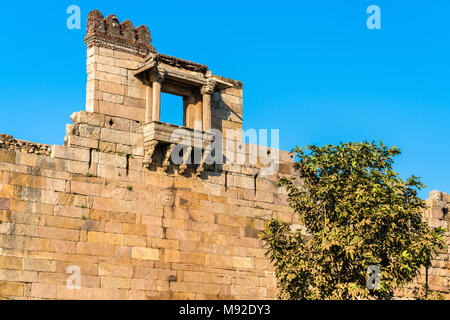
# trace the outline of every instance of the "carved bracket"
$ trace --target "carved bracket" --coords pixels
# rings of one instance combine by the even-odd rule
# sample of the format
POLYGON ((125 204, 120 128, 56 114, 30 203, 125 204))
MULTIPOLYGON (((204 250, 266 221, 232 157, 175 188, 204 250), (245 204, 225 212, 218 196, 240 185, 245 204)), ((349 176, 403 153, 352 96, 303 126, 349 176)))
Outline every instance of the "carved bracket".
POLYGON ((170 165, 170 161, 172 153, 176 145, 183 145, 185 148, 182 161, 178 169, 178 174, 184 174, 188 166, 187 162, 194 148, 202 149, 202 157, 199 165, 196 171, 196 176, 200 176, 204 169, 204 164, 211 151, 211 144, 214 139, 213 134, 201 131, 196 131, 192 129, 164 123, 153 121, 143 124, 145 154, 143 163, 146 168, 149 168, 152 161, 152 157, 158 144, 164 145, 168 145, 163 162, 162 166, 165 171, 167 171, 170 165))
POLYGON ((189 146, 185 151, 185 152, 183 155, 182 163, 180 164, 178 172, 180 175, 184 174, 187 168, 187 163, 188 159, 191 154, 193 148, 191 147, 193 146, 189 146))
POLYGON ((163 164, 164 171, 168 172, 167 171, 170 165, 170 158, 172 154, 173 150, 176 145, 177 144, 173 143, 169 145, 169 147, 166 152, 165 158, 163 164))
POLYGON ((155 150, 158 143, 157 141, 150 141, 145 148, 145 153, 143 161, 144 167, 149 168, 152 162, 152 158, 155 150))

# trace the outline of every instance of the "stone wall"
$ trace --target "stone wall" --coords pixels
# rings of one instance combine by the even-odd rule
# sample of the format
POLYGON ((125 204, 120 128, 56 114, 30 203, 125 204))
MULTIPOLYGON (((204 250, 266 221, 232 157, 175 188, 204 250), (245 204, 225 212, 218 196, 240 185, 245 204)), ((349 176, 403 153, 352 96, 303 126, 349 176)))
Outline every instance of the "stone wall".
MULTIPOLYGON (((17 140, 7 135, 0 135, 0 298, 11 299, 262 299, 275 298, 277 292, 273 269, 267 259, 259 235, 268 219, 275 218, 295 224, 293 212, 287 204, 286 194, 275 186, 280 176, 294 176, 292 155, 287 152, 245 144, 242 139, 243 91, 241 82, 208 73, 206 66, 157 53, 151 44, 150 31, 144 26, 136 28, 127 20, 121 23, 112 15, 105 18, 97 11, 92 11, 88 18, 86 41, 88 47, 87 70, 86 110, 72 113, 72 124, 67 125, 64 145, 50 146, 17 140), (180 173, 174 163, 166 164, 167 146, 155 144, 149 153, 145 145, 143 128, 149 113, 150 98, 149 83, 136 76, 136 70, 145 73, 146 63, 161 60, 174 74, 183 68, 188 81, 213 81, 218 84, 211 96, 211 127, 223 132, 223 144, 235 147, 225 163, 211 166, 200 171, 190 167, 180 173), (66 282, 71 279, 73 267, 81 269, 80 289, 72 289, 66 282), (271 174, 261 174, 268 157, 277 162, 277 171, 271 174), (227 129, 239 130, 230 137, 227 129), (145 164, 146 153, 152 159, 145 164), (246 161, 236 164, 237 157, 246 161), (192 72, 197 78, 188 79, 192 72)), ((448 290, 448 251, 437 258, 430 273, 429 284, 442 291, 448 290)), ((448 208, 448 195, 443 195, 438 199, 431 198, 429 214, 430 224, 448 224, 448 214, 439 208, 448 208)), ((160 90, 174 90, 179 93, 180 87, 164 87, 160 90)))
MULTIPOLYGON (((227 298, 256 299, 275 298, 276 286, 271 267, 264 257, 264 250, 258 236, 268 218, 276 217, 292 222, 293 216, 290 208, 286 206, 285 197, 275 186, 276 176, 255 177, 255 168, 237 165, 224 166, 216 171, 205 171, 198 178, 188 173, 183 176, 161 170, 157 165, 149 170, 142 166, 143 142, 141 124, 133 120, 97 113, 81 111, 72 115, 73 124, 67 126, 66 146, 52 146, 50 156, 0 148, 0 297, 12 299, 102 299, 195 298, 216 299, 227 298), (66 272, 71 264, 81 268, 81 290, 69 290, 65 284, 69 276, 66 272)), ((289 153, 281 153, 281 163, 291 163, 289 153)))
MULTIPOLYGON (((215 93, 213 96, 211 105, 212 109, 212 127, 221 131, 226 138, 227 136, 227 130, 230 129, 236 131, 242 129, 243 119, 243 86, 242 82, 236 81, 222 77, 214 76, 227 81, 231 81, 235 86, 215 93)), ((242 136, 239 136, 237 140, 242 140, 242 136)), ((233 137, 229 137, 227 138, 233 139, 233 137)))
POLYGON ((431 290, 443 293, 446 299, 450 300, 450 232, 449 234, 450 226, 450 216, 449 212, 450 206, 450 195, 436 191, 430 192, 430 199, 427 200, 427 204, 428 208, 425 215, 427 222, 433 227, 441 227, 447 230, 444 240, 447 245, 435 258, 432 262, 432 266, 428 272, 428 285, 431 290))
MULTIPOLYGON (((0 136, 0 297, 10 299, 262 299, 276 297, 276 284, 272 269, 265 257, 259 234, 268 219, 275 217, 292 223, 294 215, 286 203, 286 196, 275 187, 278 176, 259 174, 264 162, 258 154, 258 147, 242 144, 242 133, 224 139, 224 146, 229 141, 237 148, 230 159, 242 155, 249 159, 254 156, 258 163, 229 163, 214 165, 200 171, 189 168, 181 173, 173 163, 163 169, 164 146, 158 146, 150 155, 151 165, 143 165, 145 152, 143 127, 153 102, 149 83, 135 74, 137 69, 145 70, 147 62, 160 61, 170 73, 184 72, 180 78, 208 84, 211 79, 217 84, 211 98, 211 127, 225 133, 227 129, 242 129, 243 108, 242 82, 210 74, 206 66, 157 53, 151 44, 150 33, 145 25, 135 28, 130 21, 119 22, 113 14, 105 18, 96 9, 88 15, 86 42, 87 46, 87 70, 86 111, 75 112, 71 117, 73 124, 67 125, 64 145, 47 146, 16 140, 10 136, 0 136), (81 270, 81 288, 76 290, 66 284, 74 267, 81 270)), ((262 148, 264 158, 270 153, 279 155, 280 167, 278 174, 291 175, 292 159, 290 153, 262 148)), ((162 90, 181 90, 168 84, 162 90)))
POLYGON ((424 214, 424 220, 432 227, 441 227, 447 230, 444 237, 444 241, 446 245, 443 249, 439 251, 432 261, 431 267, 427 270, 423 267, 416 282, 399 292, 399 296, 403 298, 410 298, 418 295, 414 291, 421 293, 423 299, 425 296, 425 288, 428 287, 429 292, 428 296, 433 297, 433 292, 450 301, 450 219, 449 208, 450 210, 450 195, 437 191, 432 191, 429 195, 429 199, 426 200, 426 208, 424 214))
MULTIPOLYGON (((271 265, 264 256, 264 250, 258 236, 268 218, 277 217, 287 222, 295 222, 292 212, 286 204, 286 195, 275 187, 275 177, 254 178, 254 170, 246 166, 225 166, 221 172, 205 171, 199 179, 192 175, 181 176, 158 169, 144 169, 139 154, 131 141, 133 134, 139 142, 139 125, 130 120, 81 111, 73 115, 66 146, 53 146, 51 156, 29 153, 25 151, 0 149, 0 297, 10 299, 261 299, 276 298, 276 283, 271 265), (81 267, 81 290, 69 290, 66 285, 68 268, 73 265, 81 267), (90 138, 82 137, 90 132, 90 138)), ((428 272, 429 287, 449 297, 449 253, 447 249, 437 256, 428 272)), ((449 195, 436 193, 426 202, 429 206, 425 216, 432 226, 448 226, 449 195)), ((282 152, 282 175, 289 174, 290 156, 282 152)), ((425 270, 417 281, 421 285, 425 284, 425 270)), ((413 285, 401 297, 412 297, 413 285)))
POLYGON ((447 230, 444 239, 446 247, 438 253, 432 263, 432 265, 427 272, 421 272, 426 275, 420 279, 422 285, 425 282, 430 290, 440 293, 446 300, 450 300, 450 232, 450 214, 448 214, 450 207, 450 195, 436 191, 431 191, 429 200, 426 200, 427 206, 424 216, 425 220, 433 227, 441 227, 447 230))

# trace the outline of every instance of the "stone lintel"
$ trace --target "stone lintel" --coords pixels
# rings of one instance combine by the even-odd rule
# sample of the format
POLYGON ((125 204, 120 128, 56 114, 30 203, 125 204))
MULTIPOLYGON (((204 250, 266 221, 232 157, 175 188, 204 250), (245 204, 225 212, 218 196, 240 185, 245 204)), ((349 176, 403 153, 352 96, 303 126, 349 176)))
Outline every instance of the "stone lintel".
POLYGON ((204 74, 208 71, 208 66, 201 64, 182 59, 167 55, 158 52, 154 58, 156 62, 164 63, 165 64, 187 70, 197 72, 204 74))

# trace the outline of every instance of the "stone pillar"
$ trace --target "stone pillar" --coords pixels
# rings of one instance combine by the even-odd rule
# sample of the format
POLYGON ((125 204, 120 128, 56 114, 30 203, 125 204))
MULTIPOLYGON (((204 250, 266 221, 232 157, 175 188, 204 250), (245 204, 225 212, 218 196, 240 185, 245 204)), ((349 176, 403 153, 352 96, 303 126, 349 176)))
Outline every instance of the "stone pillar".
POLYGON ((159 66, 154 68, 154 71, 151 78, 152 86, 152 121, 160 121, 161 98, 161 86, 163 79, 164 81, 165 73, 165 69, 159 66))
POLYGON ((147 83, 146 90, 146 111, 145 122, 148 122, 152 121, 153 105, 153 89, 151 85, 151 83, 147 83))
POLYGON ((199 95, 197 93, 197 97, 194 109, 194 130, 202 131, 203 125, 202 126, 203 120, 203 113, 202 111, 203 107, 201 99, 199 95))
POLYGON ((198 101, 196 101, 196 97, 192 95, 183 98, 184 110, 184 114, 185 122, 184 124, 186 127, 194 129, 194 123, 196 119, 196 106, 198 101))
POLYGON ((201 88, 202 100, 202 113, 203 127, 203 131, 207 131, 211 129, 211 96, 214 91, 215 85, 215 81, 212 79, 208 79, 208 81, 206 85, 205 85, 201 88))
POLYGON ((153 90, 152 91, 152 120, 155 121, 160 121, 160 112, 161 104, 160 106, 161 98, 161 82, 158 81, 154 81, 152 85, 153 90))

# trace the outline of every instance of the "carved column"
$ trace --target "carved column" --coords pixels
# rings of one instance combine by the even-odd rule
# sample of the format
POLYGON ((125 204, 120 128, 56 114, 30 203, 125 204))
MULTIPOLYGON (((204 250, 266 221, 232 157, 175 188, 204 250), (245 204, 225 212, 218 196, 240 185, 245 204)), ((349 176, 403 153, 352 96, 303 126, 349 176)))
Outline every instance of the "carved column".
POLYGON ((161 98, 161 86, 163 79, 164 81, 165 73, 165 69, 161 67, 158 66, 153 69, 153 72, 151 76, 152 88, 152 121, 160 121, 161 98))
POLYGON ((194 130, 202 131, 203 125, 203 110, 202 112, 203 107, 202 102, 199 95, 197 93, 197 97, 196 102, 194 106, 194 127, 193 125, 194 130))
POLYGON ((201 91, 203 108, 202 106, 203 117, 202 115, 203 121, 203 131, 207 131, 211 129, 211 96, 214 91, 214 89, 216 84, 214 80, 212 79, 208 79, 206 85, 202 86, 201 91))
POLYGON ((152 121, 152 117, 153 109, 152 107, 153 103, 153 89, 151 85, 151 83, 147 83, 146 90, 146 113, 145 122, 149 122, 152 121))

